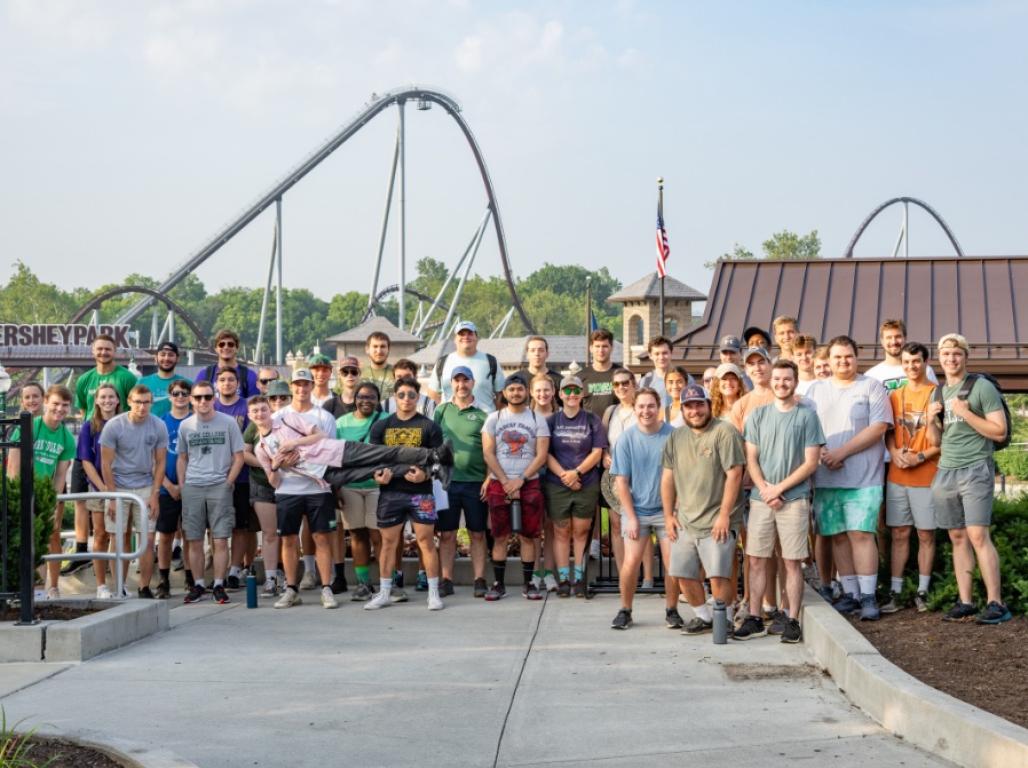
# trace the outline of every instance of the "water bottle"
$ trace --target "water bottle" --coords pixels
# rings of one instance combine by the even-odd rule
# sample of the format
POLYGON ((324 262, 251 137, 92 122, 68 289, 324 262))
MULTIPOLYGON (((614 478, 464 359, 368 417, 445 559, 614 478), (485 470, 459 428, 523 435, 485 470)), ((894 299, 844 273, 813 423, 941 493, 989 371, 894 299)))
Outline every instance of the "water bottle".
POLYGON ((713 607, 713 644, 726 644, 728 635, 728 624, 726 604, 720 600, 715 600, 713 607))
POLYGON ((522 530, 522 507, 520 499, 513 499, 511 502, 511 529, 513 533, 520 534, 522 530))
POLYGON ((256 576, 252 573, 246 576, 246 596, 247 608, 258 608, 257 587, 257 583, 256 576))

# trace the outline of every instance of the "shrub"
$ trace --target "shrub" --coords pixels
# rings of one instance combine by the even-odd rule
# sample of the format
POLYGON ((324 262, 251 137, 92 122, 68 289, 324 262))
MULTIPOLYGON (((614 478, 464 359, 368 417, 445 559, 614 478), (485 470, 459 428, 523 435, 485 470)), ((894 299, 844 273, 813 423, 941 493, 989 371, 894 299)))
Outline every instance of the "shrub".
POLYGON ((1028 452, 1018 446, 1013 446, 994 454, 995 462, 998 469, 1003 475, 1021 480, 1028 480, 1028 452))
MULTIPOLYGON (((56 503, 56 495, 51 482, 48 478, 37 477, 34 484, 35 498, 34 540, 34 568, 38 568, 42 563, 42 556, 47 552, 49 539, 53 524, 53 513, 56 503)), ((8 582, 9 590, 16 592, 20 587, 19 561, 21 550, 21 534, 20 513, 21 485, 19 479, 8 480, 8 546, 6 550, 8 582)))

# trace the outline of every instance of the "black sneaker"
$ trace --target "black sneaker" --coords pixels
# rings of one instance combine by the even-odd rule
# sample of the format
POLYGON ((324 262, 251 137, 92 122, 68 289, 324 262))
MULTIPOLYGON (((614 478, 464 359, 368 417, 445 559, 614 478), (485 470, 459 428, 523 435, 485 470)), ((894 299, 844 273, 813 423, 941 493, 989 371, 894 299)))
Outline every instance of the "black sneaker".
POLYGON ((799 643, 802 639, 802 630, 799 621, 793 618, 787 618, 784 630, 781 634, 781 643, 799 643))
POLYGON ((498 601, 506 595, 505 585, 498 582, 494 582, 491 588, 486 593, 484 597, 485 601, 498 601))
POLYGON ((974 605, 967 603, 963 603, 958 600, 952 608, 948 612, 943 615, 942 620, 949 622, 969 622, 975 619, 976 611, 974 605))
POLYGON ((676 608, 668 608, 666 612, 665 624, 668 629, 682 629, 684 625, 684 621, 676 608))
MULTIPOLYGON (((453 595, 455 591, 453 583, 451 579, 441 579, 440 584, 440 595, 444 597, 453 595)), ((483 581, 483 587, 484 585, 484 579, 483 581)))
POLYGON ((474 580, 473 591, 473 596, 476 598, 483 598, 488 590, 486 582, 484 578, 478 578, 474 580))
POLYGON ((228 595, 223 585, 216 585, 212 591, 212 597, 214 601, 219 604, 226 604, 230 601, 228 595))
POLYGON ((542 600, 543 596, 534 583, 530 582, 524 584, 522 590, 522 594, 525 599, 535 601, 542 600))
POLYGON ((180 545, 177 545, 173 547, 172 556, 173 570, 178 571, 183 570, 184 566, 182 555, 182 549, 180 545))
POLYGON ((138 598, 143 599, 154 599, 154 595, 152 591, 148 585, 142 587, 137 590, 137 594, 138 598))
POLYGON ((60 570, 60 574, 66 576, 73 574, 91 565, 93 561, 86 559, 81 560, 75 560, 69 561, 67 565, 60 570))
POLYGON ((739 640, 746 640, 766 636, 767 630, 762 619, 754 616, 747 616, 740 627, 734 630, 733 638, 739 640))
POLYGON ((777 635, 783 635, 784 633, 788 618, 787 614, 781 610, 776 610, 771 613, 770 620, 770 624, 768 627, 768 634, 777 635))
POLYGON ((588 598, 588 592, 587 587, 583 579, 579 579, 574 585, 573 591, 576 598, 588 598))
POLYGON ((336 577, 331 584, 331 590, 333 594, 340 594, 348 591, 348 585, 344 575, 341 577, 336 577))
POLYGON ((621 608, 612 622, 611 628, 617 630, 624 630, 630 627, 632 623, 632 615, 631 610, 625 608, 621 608))
POLYGON ((1007 606, 998 602, 993 601, 988 603, 985 609, 977 616, 976 623, 986 625, 993 625, 1008 621, 1013 617, 1007 606))
POLYGON ((571 593, 571 586, 569 580, 563 580, 559 582, 557 593, 559 598, 566 598, 570 597, 571 593))
POLYGON ((156 594, 156 599, 168 599, 170 596, 170 583, 166 581, 160 581, 157 587, 156 594))
POLYGON ((226 585, 228 590, 234 591, 238 591, 240 588, 240 578, 236 575, 229 575, 226 580, 226 585))
POLYGON ((186 604, 198 603, 205 598, 207 591, 205 587, 194 584, 190 588, 183 601, 186 604))
POLYGON ((689 622, 685 623, 682 629, 682 633, 688 635, 696 635, 711 631, 712 631, 712 622, 708 622, 698 617, 693 617, 689 622))

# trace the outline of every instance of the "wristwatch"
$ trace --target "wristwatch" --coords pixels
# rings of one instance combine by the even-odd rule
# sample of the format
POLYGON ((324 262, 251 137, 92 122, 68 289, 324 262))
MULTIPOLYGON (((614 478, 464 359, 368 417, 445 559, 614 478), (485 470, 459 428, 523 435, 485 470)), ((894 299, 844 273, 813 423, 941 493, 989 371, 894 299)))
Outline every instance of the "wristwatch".
POLYGON ((917 454, 918 461, 922 462, 922 463, 926 461, 926 457, 924 452, 920 450, 917 454))

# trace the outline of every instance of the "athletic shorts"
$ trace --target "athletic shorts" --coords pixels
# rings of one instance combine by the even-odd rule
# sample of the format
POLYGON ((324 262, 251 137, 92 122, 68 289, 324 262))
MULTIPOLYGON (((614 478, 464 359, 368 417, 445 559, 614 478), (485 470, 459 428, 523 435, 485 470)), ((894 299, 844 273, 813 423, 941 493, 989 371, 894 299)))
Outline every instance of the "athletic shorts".
MULTIPOLYGON (((122 501, 124 519, 127 525, 131 520, 131 530, 136 533, 143 530, 142 509, 134 502, 122 501)), ((133 493, 143 499, 144 503, 149 503, 152 486, 148 485, 141 488, 115 488, 117 492, 133 493)), ((109 534, 116 534, 116 520, 105 511, 104 518, 105 531, 109 534)), ((149 519, 146 526, 150 535, 154 534, 154 525, 153 518, 149 519)))
POLYGON ((233 492, 224 482, 208 486, 194 486, 186 484, 181 487, 182 505, 182 517, 183 531, 187 540, 194 541, 203 539, 209 527, 215 539, 226 539, 231 537, 235 522, 235 514, 233 506, 233 492))
POLYGON ((438 520, 435 502, 433 494, 410 494, 402 492, 382 490, 379 496, 377 511, 378 527, 382 529, 401 525, 409 519, 413 523, 425 524, 435 526, 438 520))
MULTIPOLYGON (((545 503, 538 478, 530 480, 526 480, 519 493, 522 508, 521 535, 527 538, 535 538, 541 534, 545 503)), ((508 499, 501 483, 495 479, 490 481, 487 490, 487 497, 490 520, 490 529, 494 539, 504 539, 512 534, 511 503, 508 499)))
POLYGON ((378 501, 380 491, 378 487, 373 488, 357 489, 343 487, 340 492, 342 498, 343 506, 340 512, 342 521, 347 530, 372 529, 378 529, 377 512, 378 501))
POLYGON ((299 534, 302 520, 306 516, 311 533, 327 533, 337 530, 335 498, 331 492, 322 493, 288 495, 276 494, 276 503, 278 532, 280 536, 294 536, 299 534))
POLYGON ((445 523, 448 527, 444 528, 444 513, 440 512, 440 522, 437 526, 437 530, 456 530, 459 526, 460 517, 463 512, 465 527, 472 532, 486 532, 489 511, 487 503, 480 498, 482 482, 473 481, 454 481, 449 484, 448 493, 449 509, 445 514, 449 518, 445 523))
POLYGON ((263 484, 258 482, 251 476, 249 480, 249 495, 251 503, 260 502, 275 504, 275 492, 272 486, 263 484))
POLYGON ((877 533, 879 515, 884 495, 882 485, 872 487, 856 488, 816 488, 814 495, 814 507, 817 520, 818 533, 824 536, 831 536, 850 531, 877 533))
MULTIPOLYGON (((646 515, 637 513, 636 515, 639 525, 639 531, 637 540, 644 540, 652 535, 656 535, 658 542, 668 538, 663 513, 646 515)), ((625 528, 625 518, 622 513, 621 522, 621 535, 623 540, 629 540, 625 528)))
POLYGON ((938 469, 931 488, 936 526, 943 529, 957 529, 969 526, 989 526, 991 522, 994 491, 994 468, 991 460, 984 460, 966 467, 955 469, 938 469))
POLYGON ((248 482, 235 482, 233 490, 233 507, 235 511, 235 531, 248 531, 255 532, 260 530, 259 524, 250 502, 250 491, 248 482))
POLYGON ((809 555, 808 538, 810 526, 810 503, 805 497, 785 503, 779 510, 774 510, 760 499, 750 499, 750 510, 745 549, 746 554, 754 557, 769 558, 773 556, 776 538, 781 542, 781 555, 786 560, 805 560, 809 555))
POLYGON ((712 536, 695 537, 681 527, 678 531, 677 540, 670 544, 670 559, 668 574, 676 578, 699 579, 701 565, 708 578, 730 578, 732 573, 732 565, 736 550, 737 534, 735 530, 730 530, 728 538, 725 542, 715 542, 712 536))
POLYGON ((890 527, 913 526, 920 530, 935 530, 936 526, 931 486, 906 486, 888 481, 886 488, 886 525, 890 527))
POLYGON ((588 520, 592 519, 595 514, 600 493, 599 483, 594 483, 575 491, 562 484, 546 482, 543 486, 547 514, 553 522, 562 522, 572 518, 588 520))
POLYGON ((72 466, 70 488, 70 493, 84 493, 92 490, 89 486, 89 482, 84 470, 83 464, 81 460, 75 459, 72 466))
POLYGON ((173 534, 177 532, 182 516, 182 503, 181 498, 177 500, 166 494, 161 494, 159 497, 159 511, 156 526, 157 532, 164 534, 173 534))

